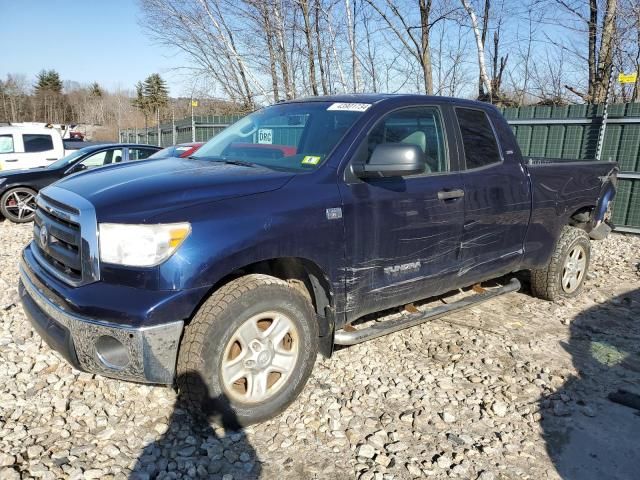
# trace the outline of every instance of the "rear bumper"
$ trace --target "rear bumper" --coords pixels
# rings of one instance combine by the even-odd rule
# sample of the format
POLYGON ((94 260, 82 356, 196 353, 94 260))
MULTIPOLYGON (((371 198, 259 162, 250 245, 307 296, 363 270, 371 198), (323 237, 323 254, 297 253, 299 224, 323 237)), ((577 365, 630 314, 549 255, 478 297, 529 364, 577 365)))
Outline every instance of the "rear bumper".
POLYGON ((23 258, 20 264, 20 277, 19 294, 25 312, 35 329, 51 348, 57 351, 75 367, 86 372, 95 373, 114 378, 147 383, 170 384, 174 381, 176 359, 184 322, 180 320, 144 327, 133 327, 95 319, 80 315, 61 305, 51 295, 47 295, 27 263, 23 258), (119 362, 111 362, 114 351, 119 362))

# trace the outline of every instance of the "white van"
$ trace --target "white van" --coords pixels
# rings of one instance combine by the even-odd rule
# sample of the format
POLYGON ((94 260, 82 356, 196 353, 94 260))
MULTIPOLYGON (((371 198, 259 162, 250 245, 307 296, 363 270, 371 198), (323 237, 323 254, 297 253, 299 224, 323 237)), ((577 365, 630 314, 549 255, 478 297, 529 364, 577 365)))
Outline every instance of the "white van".
POLYGON ((26 169, 48 165, 70 153, 65 151, 63 142, 59 132, 55 129, 36 126, 2 126, 0 130, 0 170, 26 169))

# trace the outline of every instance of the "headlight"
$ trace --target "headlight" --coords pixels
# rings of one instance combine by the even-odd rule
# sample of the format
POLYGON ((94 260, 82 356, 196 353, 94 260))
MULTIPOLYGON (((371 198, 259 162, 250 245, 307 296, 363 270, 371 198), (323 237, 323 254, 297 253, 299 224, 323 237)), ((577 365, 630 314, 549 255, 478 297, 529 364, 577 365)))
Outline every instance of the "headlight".
POLYGON ((191 232, 190 223, 183 223, 147 225, 113 224, 105 223, 99 225, 99 236, 100 258, 102 262, 127 266, 146 267, 155 266, 165 261, 174 253, 191 232))

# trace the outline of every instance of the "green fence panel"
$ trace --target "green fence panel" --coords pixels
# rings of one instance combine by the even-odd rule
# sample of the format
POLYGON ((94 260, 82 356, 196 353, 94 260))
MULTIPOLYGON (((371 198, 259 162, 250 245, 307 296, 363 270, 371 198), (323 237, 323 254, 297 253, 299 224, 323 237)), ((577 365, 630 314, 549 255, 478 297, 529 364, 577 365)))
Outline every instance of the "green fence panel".
POLYGON ((622 126, 622 134, 620 140, 620 147, 618 151, 618 163, 619 161, 621 171, 630 172, 636 172, 640 171, 640 124, 627 124, 622 126))

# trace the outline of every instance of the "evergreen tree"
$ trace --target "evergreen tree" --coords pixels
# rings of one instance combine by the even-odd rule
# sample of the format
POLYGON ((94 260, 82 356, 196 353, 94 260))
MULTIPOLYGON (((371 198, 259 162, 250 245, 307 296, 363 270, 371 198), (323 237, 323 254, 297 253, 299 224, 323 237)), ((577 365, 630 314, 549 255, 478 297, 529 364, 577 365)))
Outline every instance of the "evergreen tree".
POLYGON ((43 70, 39 72, 36 78, 35 93, 37 94, 46 93, 57 94, 61 94, 62 92, 63 85, 59 75, 55 70, 43 70))
POLYGON ((145 79, 143 86, 143 91, 146 102, 150 111, 155 111, 157 126, 157 144, 161 146, 160 109, 167 106, 168 102, 168 90, 164 81, 159 74, 155 73, 145 79))
POLYGON ((103 92, 100 86, 97 82, 93 82, 89 88, 90 95, 93 97, 99 98, 103 96, 103 92))

